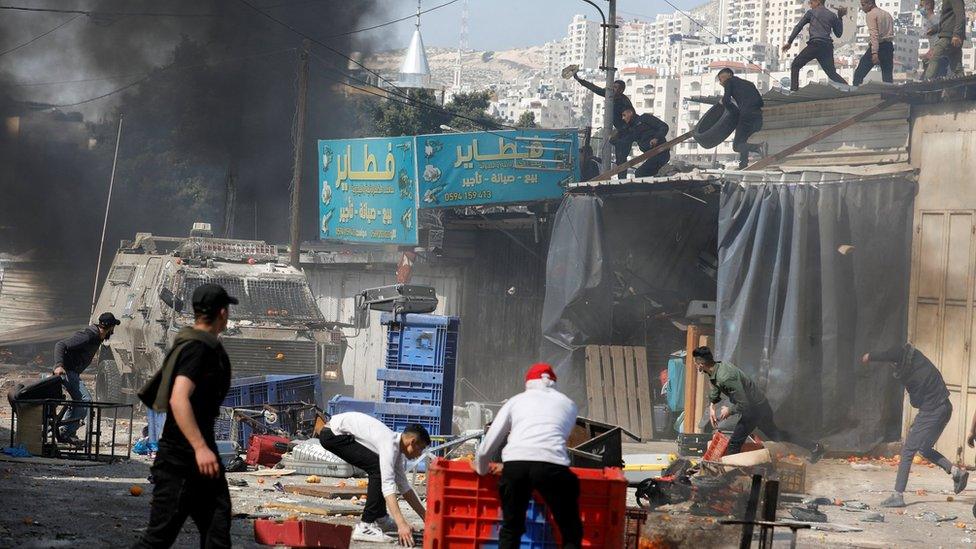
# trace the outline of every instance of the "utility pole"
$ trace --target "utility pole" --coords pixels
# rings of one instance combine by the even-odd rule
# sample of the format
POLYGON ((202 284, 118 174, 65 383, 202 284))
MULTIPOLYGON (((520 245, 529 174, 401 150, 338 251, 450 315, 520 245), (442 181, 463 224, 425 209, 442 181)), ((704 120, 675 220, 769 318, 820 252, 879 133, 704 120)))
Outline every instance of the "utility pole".
POLYGON ((306 38, 299 59, 299 79, 296 111, 293 123, 292 136, 294 149, 293 162, 293 173, 291 187, 290 229, 290 264, 294 267, 298 268, 300 259, 300 196, 303 161, 308 79, 308 62, 310 41, 306 38))
POLYGON ((107 199, 103 221, 103 226, 101 234, 100 243, 97 261, 92 301, 91 306, 90 315, 94 313, 97 297, 100 273, 100 269, 107 226, 107 221, 110 209, 116 171, 118 154, 121 136, 124 115, 120 113, 116 144, 114 154, 107 199))
MULTIPOLYGON (((605 146, 601 149, 610 152, 609 141, 612 130, 614 98, 613 88, 615 77, 615 53, 616 43, 615 39, 616 19, 616 0, 609 0, 609 8, 607 21, 605 25, 605 51, 604 68, 606 72, 606 88, 604 103, 603 136, 605 146)), ((610 154, 604 154, 602 160, 602 170, 607 172, 611 167, 610 154)))

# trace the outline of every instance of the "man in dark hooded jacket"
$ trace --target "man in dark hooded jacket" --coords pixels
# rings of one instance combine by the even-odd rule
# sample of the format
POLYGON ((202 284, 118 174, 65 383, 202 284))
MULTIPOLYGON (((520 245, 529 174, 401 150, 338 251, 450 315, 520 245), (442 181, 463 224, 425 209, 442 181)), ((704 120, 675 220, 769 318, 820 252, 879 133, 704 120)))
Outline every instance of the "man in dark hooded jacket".
POLYGON ((187 517, 192 518, 200 532, 201 546, 217 548, 230 547, 231 504, 223 467, 219 459, 215 440, 214 425, 220 406, 230 387, 231 370, 230 361, 217 336, 228 327, 229 305, 239 303, 219 285, 205 284, 197 287, 192 296, 195 324, 180 331, 161 369, 139 393, 140 399, 148 406, 159 412, 168 412, 159 443, 159 450, 152 468, 154 487, 148 527, 135 548, 160 548, 173 546, 187 517))
POLYGON ((941 373, 929 359, 912 345, 907 343, 886 350, 867 353, 861 358, 863 363, 875 362, 886 363, 894 368, 894 375, 905 387, 912 407, 918 409, 903 445, 895 486, 895 493, 880 504, 884 507, 905 507, 903 496, 914 456, 917 452, 952 476, 955 494, 961 492, 968 482, 968 471, 954 465, 934 448, 952 415, 952 406, 949 400, 949 393, 941 373))
MULTIPOLYGON (((616 144, 626 143, 628 148, 635 142, 639 149, 644 153, 666 142, 669 125, 653 115, 648 113, 637 115, 633 108, 625 108, 622 115, 626 125, 618 134, 616 144)), ((664 165, 670 161, 670 150, 665 150, 644 161, 635 171, 635 177, 648 177, 656 175, 664 165)))

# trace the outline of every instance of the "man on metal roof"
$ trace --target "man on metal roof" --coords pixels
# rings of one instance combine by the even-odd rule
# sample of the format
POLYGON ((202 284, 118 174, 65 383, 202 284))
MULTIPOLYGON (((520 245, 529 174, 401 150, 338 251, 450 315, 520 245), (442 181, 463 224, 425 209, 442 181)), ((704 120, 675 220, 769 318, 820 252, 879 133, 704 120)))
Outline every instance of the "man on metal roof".
POLYGON ((804 26, 809 25, 809 36, 806 47, 801 51, 791 64, 791 91, 799 90, 799 70, 812 60, 816 59, 830 80, 847 85, 847 81, 836 72, 834 60, 834 50, 831 32, 839 38, 843 32, 843 24, 841 18, 846 16, 847 9, 843 7, 837 8, 837 13, 832 12, 824 6, 824 0, 810 0, 811 9, 807 11, 794 28, 787 42, 782 48, 782 52, 787 52, 795 39, 804 26))
POLYGON ((734 75, 733 69, 724 68, 719 71, 717 78, 725 90, 721 101, 724 106, 729 107, 733 106, 738 109, 739 115, 733 140, 733 150, 739 153, 740 157, 738 169, 742 170, 748 166, 749 153, 753 152, 763 154, 765 150, 765 144, 749 144, 748 140, 750 136, 761 130, 763 123, 762 110, 764 103, 760 93, 753 83, 734 75))
MULTIPOLYGON (((964 0, 943 0, 937 34, 937 39, 930 48, 931 58, 937 60, 944 56, 948 59, 948 65, 950 73, 957 77, 964 76, 964 70, 962 64, 962 46, 965 39, 966 16, 964 0)), ((938 62, 934 63, 930 62, 923 77, 927 80, 934 79, 939 67, 938 62)))
POLYGON ((877 6, 874 0, 860 0, 860 8, 865 14, 870 39, 869 46, 862 57, 855 71, 853 81, 853 86, 859 86, 873 67, 879 65, 882 73, 882 80, 887 83, 893 83, 894 33, 894 21, 891 15, 877 6))

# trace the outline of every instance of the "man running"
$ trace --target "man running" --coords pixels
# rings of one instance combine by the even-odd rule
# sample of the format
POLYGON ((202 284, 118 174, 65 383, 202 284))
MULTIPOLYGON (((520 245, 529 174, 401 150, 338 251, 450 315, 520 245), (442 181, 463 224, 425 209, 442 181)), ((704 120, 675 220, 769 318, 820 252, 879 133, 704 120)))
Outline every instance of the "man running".
POLYGON ((907 343, 882 351, 866 353, 862 358, 862 364, 873 362, 885 363, 893 367, 895 376, 904 386, 909 396, 910 405, 918 410, 903 444, 895 485, 895 493, 880 504, 884 507, 905 507, 903 496, 914 456, 918 453, 951 475, 956 495, 968 484, 968 471, 953 465, 940 453, 933 448, 951 418, 952 406, 949 400, 949 391, 940 372, 930 360, 912 345, 907 343))

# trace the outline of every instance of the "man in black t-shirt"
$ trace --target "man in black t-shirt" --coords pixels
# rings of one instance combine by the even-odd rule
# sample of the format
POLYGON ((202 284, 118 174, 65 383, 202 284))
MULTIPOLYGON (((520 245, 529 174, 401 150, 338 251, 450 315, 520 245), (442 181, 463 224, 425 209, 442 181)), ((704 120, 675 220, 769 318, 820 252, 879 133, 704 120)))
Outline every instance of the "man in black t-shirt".
POLYGON ((217 336, 226 329, 230 304, 238 304, 237 299, 228 295, 223 287, 206 283, 195 290, 192 297, 195 320, 194 326, 182 329, 178 334, 162 368, 140 392, 140 399, 155 410, 168 412, 159 443, 159 451, 152 468, 154 485, 149 524, 136 548, 170 547, 175 541, 187 517, 193 518, 201 535, 201 547, 230 547, 231 502, 222 464, 219 459, 215 441, 214 422, 230 386, 231 368, 229 359, 217 336))

